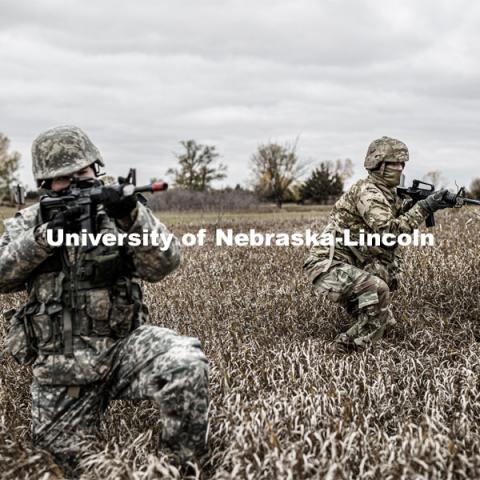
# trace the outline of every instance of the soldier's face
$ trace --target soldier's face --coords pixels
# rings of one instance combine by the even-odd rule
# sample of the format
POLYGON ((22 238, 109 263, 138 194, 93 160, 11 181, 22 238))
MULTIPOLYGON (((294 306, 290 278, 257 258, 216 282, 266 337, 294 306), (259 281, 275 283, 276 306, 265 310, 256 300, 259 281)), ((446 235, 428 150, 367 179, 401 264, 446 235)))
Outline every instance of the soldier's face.
POLYGON ((395 187, 399 185, 401 181, 401 177, 405 164, 402 162, 390 162, 385 164, 383 173, 383 177, 387 185, 391 187, 395 187))
POLYGON ((52 180, 51 189, 55 192, 61 191, 66 188, 70 185, 70 179, 73 175, 73 177, 82 177, 95 178, 95 173, 94 169, 90 166, 88 166, 76 172, 70 176, 65 176, 57 177, 52 180))

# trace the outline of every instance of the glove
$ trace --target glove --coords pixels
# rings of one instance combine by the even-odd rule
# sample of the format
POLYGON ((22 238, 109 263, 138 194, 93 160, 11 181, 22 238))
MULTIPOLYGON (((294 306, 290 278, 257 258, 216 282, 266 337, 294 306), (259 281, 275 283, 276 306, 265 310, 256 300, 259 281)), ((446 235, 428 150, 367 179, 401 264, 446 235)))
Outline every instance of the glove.
POLYGON ((429 196, 425 199, 419 201, 418 204, 423 208, 430 214, 432 214, 438 210, 448 208, 454 207, 453 203, 447 200, 447 198, 449 191, 446 189, 442 189, 429 196))
POLYGON ((128 217, 135 208, 137 204, 137 198, 135 194, 127 196, 122 196, 121 193, 114 188, 110 187, 104 187, 102 193, 102 202, 106 212, 109 217, 118 219, 128 217))
POLYGON ((78 233, 80 229, 80 224, 78 221, 79 217, 82 212, 82 208, 78 206, 74 206, 66 209, 55 214, 53 218, 47 223, 47 229, 51 229, 55 232, 58 232, 58 230, 62 230, 66 233, 78 233))

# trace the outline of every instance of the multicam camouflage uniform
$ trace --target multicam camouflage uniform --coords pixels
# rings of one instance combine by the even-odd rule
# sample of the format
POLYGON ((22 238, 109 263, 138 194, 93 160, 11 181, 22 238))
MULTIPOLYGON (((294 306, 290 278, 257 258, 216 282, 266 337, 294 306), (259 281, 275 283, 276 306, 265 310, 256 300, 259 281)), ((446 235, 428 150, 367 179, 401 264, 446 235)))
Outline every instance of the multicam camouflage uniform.
MULTIPOLYGON (((396 288, 400 264, 396 247, 351 247, 338 243, 334 247, 324 246, 314 247, 305 262, 304 269, 318 292, 341 304, 356 320, 351 328, 337 336, 336 341, 339 345, 351 347, 364 347, 371 341, 381 338, 387 325, 395 323, 390 307, 391 291, 396 288)), ((400 204, 396 192, 395 185, 385 177, 385 166, 390 162, 408 162, 408 150, 404 143, 388 137, 384 137, 373 142, 369 147, 365 163, 366 168, 370 170, 367 178, 359 180, 337 201, 330 214, 329 221, 323 232, 339 237, 343 236, 344 230, 350 230, 350 239, 357 242, 360 233, 391 233, 397 235, 403 233, 411 233, 420 226, 428 214, 420 202, 409 209, 409 204, 400 204)))
MULTIPOLYGON (((0 292, 5 293, 28 289, 28 302, 11 317, 6 349, 21 363, 33 363, 32 404, 32 430, 34 443, 51 451, 64 466, 75 465, 81 452, 81 441, 96 433, 102 413, 112 399, 153 400, 158 407, 163 440, 184 459, 202 453, 205 447, 208 398, 207 361, 196 338, 180 336, 170 329, 147 325, 148 311, 142 300, 140 281, 157 282, 179 265, 180 255, 178 240, 174 239, 168 249, 161 251, 162 246, 114 247, 99 246, 87 252, 77 247, 51 248, 46 241, 46 225, 39 220, 39 203, 17 213, 15 217, 5 221, 5 232, 0 240, 0 292)), ((89 138, 76 127, 62 127, 47 132, 42 138, 51 141, 49 151, 55 150, 63 154, 62 145, 78 144, 71 149, 72 155, 82 152, 84 159, 73 158, 74 172, 99 158, 95 147, 84 147, 89 138)), ((145 206, 138 202, 128 232, 141 234, 145 230, 166 235, 168 230, 145 206)), ((123 232, 119 222, 112 219, 100 208, 97 215, 98 232, 123 232)), ((56 176, 57 172, 51 168, 47 175, 56 176)), ((38 150, 38 144, 46 145, 37 140, 33 146, 38 150)))

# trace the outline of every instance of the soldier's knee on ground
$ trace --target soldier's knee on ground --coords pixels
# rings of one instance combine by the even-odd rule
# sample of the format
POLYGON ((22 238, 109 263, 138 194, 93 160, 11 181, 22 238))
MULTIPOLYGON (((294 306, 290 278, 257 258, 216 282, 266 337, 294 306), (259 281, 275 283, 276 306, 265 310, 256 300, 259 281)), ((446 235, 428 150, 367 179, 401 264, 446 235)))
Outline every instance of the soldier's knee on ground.
MULTIPOLYGON (((39 435, 34 431, 32 438, 35 447, 46 451, 50 453, 54 460, 62 469, 67 478, 73 478, 74 473, 79 466, 85 448, 88 437, 83 438, 79 435, 72 434, 67 437, 57 432, 65 425, 59 425, 58 428, 51 429, 50 435, 39 435)), ((89 440, 93 440, 92 436, 89 440)))
POLYGON ((96 387, 89 389, 81 395, 77 396, 81 389, 72 397, 69 387, 62 385, 44 385, 34 381, 31 386, 32 400, 32 441, 35 446, 51 453, 57 463, 67 472, 71 473, 78 464, 86 444, 91 445, 96 439, 96 430, 100 412, 98 396, 96 387))

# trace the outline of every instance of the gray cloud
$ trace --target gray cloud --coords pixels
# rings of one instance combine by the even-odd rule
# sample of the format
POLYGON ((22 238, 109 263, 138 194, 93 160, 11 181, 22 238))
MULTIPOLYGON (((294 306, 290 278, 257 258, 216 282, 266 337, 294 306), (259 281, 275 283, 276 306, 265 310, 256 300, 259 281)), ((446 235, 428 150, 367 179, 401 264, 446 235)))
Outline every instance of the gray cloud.
POLYGON ((86 130, 102 151, 112 174, 121 175, 130 165, 138 167, 140 180, 162 175, 174 163, 173 152, 179 150, 178 141, 189 138, 217 144, 229 171, 228 184, 247 181, 249 158, 259 143, 271 140, 290 141, 299 136, 299 154, 314 163, 322 160, 349 157, 355 161, 357 177, 362 175, 362 158, 370 140, 385 134, 404 140, 410 146, 412 160, 408 177, 419 176, 430 170, 439 169, 453 182, 468 183, 478 173, 480 80, 478 23, 480 19, 480 7, 476 1, 382 2, 378 0, 348 1, 203 1, 81 2, 53 0, 26 2, 3 0, 0 21, 0 130, 6 133, 23 156, 23 178, 31 184, 29 145, 38 133, 51 126, 73 122, 86 130))

